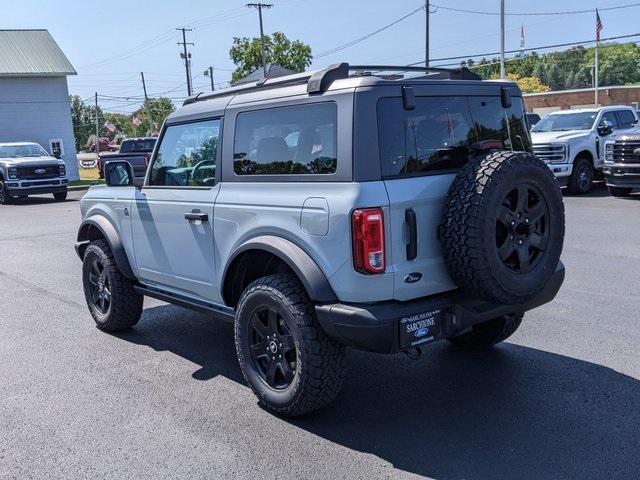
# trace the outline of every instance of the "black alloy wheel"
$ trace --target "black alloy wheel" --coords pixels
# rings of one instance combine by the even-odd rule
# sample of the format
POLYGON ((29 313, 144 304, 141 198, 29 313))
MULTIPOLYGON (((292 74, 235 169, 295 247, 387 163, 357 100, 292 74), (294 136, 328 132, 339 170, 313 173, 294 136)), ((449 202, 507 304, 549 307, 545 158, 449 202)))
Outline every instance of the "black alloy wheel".
POLYGON ((546 201, 538 188, 530 184, 520 183, 506 195, 498 209, 496 221, 496 245, 500 259, 505 266, 514 272, 526 274, 535 268, 538 262, 542 257, 549 241, 549 230, 548 223, 549 211, 546 201))
POLYGON ((90 297, 94 307, 100 315, 106 315, 110 309, 112 291, 109 278, 108 271, 100 260, 97 258, 92 261, 89 273, 89 283, 90 297))
POLYGON ((579 165, 578 170, 576 173, 577 181, 577 185, 580 192, 587 192, 591 187, 593 180, 593 173, 591 168, 589 164, 585 162, 579 165))
POLYGON ((270 306, 262 306, 253 311, 249 325, 249 338, 251 358, 260 377, 268 386, 276 390, 286 389, 293 381, 296 373, 297 358, 294 338, 282 315, 270 306))

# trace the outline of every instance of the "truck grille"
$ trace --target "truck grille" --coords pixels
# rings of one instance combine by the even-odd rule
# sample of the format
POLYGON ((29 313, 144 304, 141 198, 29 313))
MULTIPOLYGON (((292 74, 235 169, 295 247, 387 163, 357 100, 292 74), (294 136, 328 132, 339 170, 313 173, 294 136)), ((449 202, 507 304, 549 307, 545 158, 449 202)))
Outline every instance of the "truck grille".
POLYGON ((613 161, 616 163, 631 163, 640 164, 640 155, 635 154, 634 151, 640 149, 640 141, 617 141, 613 143, 613 161))
POLYGON ((41 166, 17 167, 18 178, 23 179, 32 180, 45 179, 59 177, 59 169, 58 165, 41 166), (36 171, 40 172, 43 170, 45 171, 41 173, 36 173, 36 171))
POLYGON ((565 149, 564 145, 550 144, 538 144, 533 146, 534 155, 540 159, 546 162, 560 162, 564 161, 565 157, 565 149))

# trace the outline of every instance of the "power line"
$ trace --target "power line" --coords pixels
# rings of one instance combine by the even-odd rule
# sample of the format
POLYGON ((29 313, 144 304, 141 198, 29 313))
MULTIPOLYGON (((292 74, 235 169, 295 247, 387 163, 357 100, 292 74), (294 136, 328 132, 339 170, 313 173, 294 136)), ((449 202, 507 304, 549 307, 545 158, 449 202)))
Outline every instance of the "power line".
MULTIPOLYGON (((522 49, 521 48, 505 51, 505 53, 514 53, 523 52, 565 47, 591 44, 597 41, 593 39, 584 41, 572 42, 542 46, 533 47, 522 49)), ((500 54, 500 51, 496 52, 490 52, 475 54, 439 58, 430 60, 433 61, 462 60, 478 57, 496 56, 500 54)), ((600 40, 602 42, 636 37, 640 36, 640 33, 616 36, 604 38, 600 40)), ((406 66, 416 66, 424 63, 424 61, 420 61, 416 62, 410 63, 406 66)))
POLYGON ((194 43, 186 41, 186 31, 192 31, 192 29, 183 27, 175 29, 182 32, 183 41, 177 44, 183 46, 183 53, 181 53, 181 58, 183 58, 185 63, 186 80, 187 90, 188 95, 191 96, 192 95, 190 63, 191 63, 191 55, 188 51, 188 45, 194 46, 194 43))
POLYGON ((259 16, 260 36, 260 43, 261 61, 263 69, 263 73, 265 80, 268 76, 265 54, 263 24, 262 9, 268 9, 273 7, 273 4, 259 3, 249 3, 245 6, 251 8, 257 8, 259 16))
MULTIPOLYGON (((505 13, 506 16, 546 16, 569 15, 591 13, 595 13, 595 8, 593 9, 588 9, 568 11, 544 12, 511 13, 505 13)), ((431 3, 432 6, 438 9, 451 11, 461 13, 465 13, 481 15, 500 16, 500 12, 483 11, 455 8, 431 3)), ((640 6, 640 3, 634 3, 619 6, 599 8, 599 11, 606 11, 623 9, 640 6)))
POLYGON ((321 58, 347 48, 363 41, 399 23, 417 13, 425 9, 424 4, 414 10, 392 22, 372 32, 344 44, 331 49, 314 56, 314 58, 321 58))

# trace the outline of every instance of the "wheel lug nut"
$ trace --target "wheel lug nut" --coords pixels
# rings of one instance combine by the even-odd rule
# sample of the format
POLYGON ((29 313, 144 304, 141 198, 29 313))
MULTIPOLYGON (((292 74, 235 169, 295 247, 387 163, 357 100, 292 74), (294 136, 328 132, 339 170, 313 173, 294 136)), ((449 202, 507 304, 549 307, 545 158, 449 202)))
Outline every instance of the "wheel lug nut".
POLYGON ((278 355, 279 358, 282 358, 282 355, 278 355))
POLYGON ((282 347, 282 343, 279 343, 279 347, 282 347))
POLYGON ((515 225, 515 221, 512 221, 511 224, 513 227, 515 225))
POLYGON ((523 241, 521 240, 520 239, 518 243, 521 245, 523 244, 523 241))
POLYGON ((529 219, 527 217, 525 220, 526 223, 529 223, 529 219))

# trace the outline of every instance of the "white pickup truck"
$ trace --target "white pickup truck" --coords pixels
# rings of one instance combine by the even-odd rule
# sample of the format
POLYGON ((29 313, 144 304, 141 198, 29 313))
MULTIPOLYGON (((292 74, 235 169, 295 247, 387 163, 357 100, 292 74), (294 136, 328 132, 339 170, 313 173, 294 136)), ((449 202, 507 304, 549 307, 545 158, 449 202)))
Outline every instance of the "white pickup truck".
POLYGON ((608 106, 597 108, 558 111, 547 115, 531 129, 533 149, 536 156, 546 162, 562 186, 566 186, 570 192, 580 194, 588 192, 591 188, 596 174, 602 172, 604 164, 604 151, 605 141, 613 132, 617 134, 638 124, 637 112, 630 106, 608 106))

